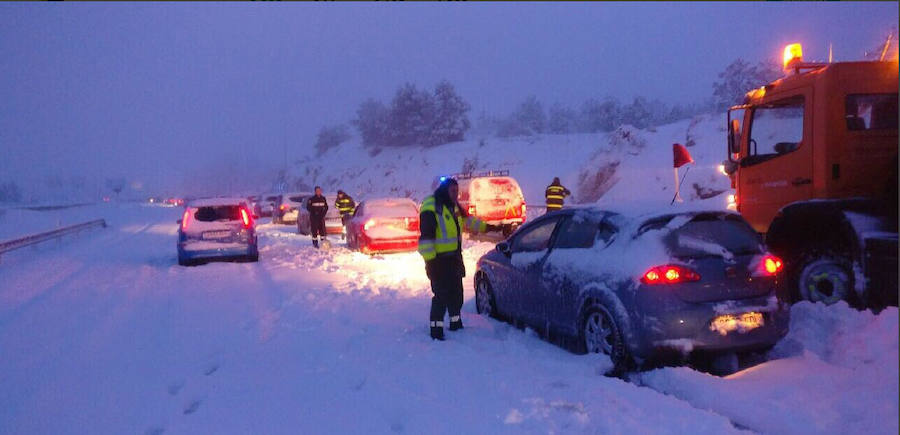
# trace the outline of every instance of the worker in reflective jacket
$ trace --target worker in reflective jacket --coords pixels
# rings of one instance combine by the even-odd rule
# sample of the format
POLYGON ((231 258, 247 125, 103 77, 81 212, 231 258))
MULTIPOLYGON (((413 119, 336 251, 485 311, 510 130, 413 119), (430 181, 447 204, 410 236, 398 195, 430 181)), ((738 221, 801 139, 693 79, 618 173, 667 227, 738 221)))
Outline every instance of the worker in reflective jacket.
POLYGON ((561 185, 559 178, 555 177, 550 185, 545 189, 546 211, 549 212, 561 209, 563 206, 565 197, 569 196, 571 193, 568 189, 561 185))
POLYGON ((308 199, 306 207, 309 213, 311 236, 314 247, 319 248, 319 244, 320 240, 325 240, 326 236, 325 222, 325 218, 328 208, 327 200, 322 194, 322 188, 316 185, 315 190, 315 195, 308 199))
MULTIPOLYGON (((338 190, 335 202, 335 206, 339 211, 341 215, 342 225, 346 228, 351 218, 355 208, 355 203, 353 199, 342 190, 338 190)), ((346 229, 342 236, 342 238, 345 237, 346 229)))
POLYGON ((420 235, 418 251, 425 260, 426 275, 430 278, 433 295, 430 314, 430 334, 432 339, 444 340, 443 322, 445 313, 449 312, 450 319, 449 330, 455 331, 463 328, 460 313, 463 302, 463 290, 462 279, 465 275, 461 246, 461 236, 463 228, 473 232, 499 231, 499 227, 488 224, 472 216, 467 216, 462 208, 457 204, 458 186, 456 180, 449 178, 442 182, 432 195, 425 198, 420 208, 420 235))

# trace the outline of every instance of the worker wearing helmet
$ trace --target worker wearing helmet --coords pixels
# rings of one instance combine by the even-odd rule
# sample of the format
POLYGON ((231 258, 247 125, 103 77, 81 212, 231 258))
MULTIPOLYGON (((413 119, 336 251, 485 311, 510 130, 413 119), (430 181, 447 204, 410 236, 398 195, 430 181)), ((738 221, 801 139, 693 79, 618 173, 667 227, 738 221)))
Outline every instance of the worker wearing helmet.
POLYGON ((549 212, 561 209, 563 206, 565 197, 569 196, 571 193, 568 189, 562 186, 558 177, 554 177, 552 183, 545 189, 546 211, 549 212))
POLYGON ((420 235, 418 250, 425 261, 426 274, 430 280, 433 294, 430 315, 430 337, 436 340, 444 340, 443 322, 445 313, 449 312, 450 319, 449 330, 455 331, 463 328, 460 314, 463 301, 463 290, 462 279, 465 275, 461 246, 461 236, 463 228, 473 232, 499 231, 499 227, 488 224, 472 216, 467 216, 464 210, 457 204, 458 186, 456 179, 448 178, 443 180, 433 194, 425 198, 420 208, 420 235))
MULTIPOLYGON (((342 225, 346 228, 351 218, 355 208, 355 203, 353 199, 342 190, 337 190, 337 197, 335 201, 335 206, 339 211, 341 215, 342 225)), ((345 237, 346 230, 342 237, 345 237)))

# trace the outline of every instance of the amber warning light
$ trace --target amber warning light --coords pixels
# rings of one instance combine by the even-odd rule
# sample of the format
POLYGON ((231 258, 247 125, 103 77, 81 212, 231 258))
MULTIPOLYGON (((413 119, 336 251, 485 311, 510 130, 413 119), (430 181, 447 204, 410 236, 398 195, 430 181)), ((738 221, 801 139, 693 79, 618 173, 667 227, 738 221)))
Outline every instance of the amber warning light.
POLYGON ((802 48, 801 44, 797 43, 793 43, 786 46, 784 50, 783 61, 783 69, 787 71, 793 68, 798 64, 802 63, 802 48))

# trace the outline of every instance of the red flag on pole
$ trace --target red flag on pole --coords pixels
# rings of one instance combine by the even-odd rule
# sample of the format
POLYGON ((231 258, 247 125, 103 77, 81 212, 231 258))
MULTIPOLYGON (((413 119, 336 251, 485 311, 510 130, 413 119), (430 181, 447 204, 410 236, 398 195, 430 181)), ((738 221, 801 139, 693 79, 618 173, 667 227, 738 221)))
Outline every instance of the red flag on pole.
POLYGON ((673 167, 678 168, 686 164, 694 162, 687 149, 682 145, 678 143, 673 143, 673 154, 674 158, 673 167))

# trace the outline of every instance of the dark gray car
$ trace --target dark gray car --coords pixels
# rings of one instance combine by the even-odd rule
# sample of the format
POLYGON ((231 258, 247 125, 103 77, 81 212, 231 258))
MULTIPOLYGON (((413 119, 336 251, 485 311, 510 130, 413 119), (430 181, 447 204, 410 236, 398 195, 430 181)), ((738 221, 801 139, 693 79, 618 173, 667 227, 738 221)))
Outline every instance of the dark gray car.
POLYGON ((548 336, 571 338, 580 351, 608 353, 619 371, 674 351, 686 356, 694 351, 735 352, 765 349, 775 344, 787 331, 789 308, 776 297, 775 288, 782 262, 768 253, 760 238, 740 215, 725 211, 698 211, 630 217, 594 208, 581 208, 549 213, 523 226, 514 235, 478 260, 475 278, 477 312, 526 324, 548 336))

